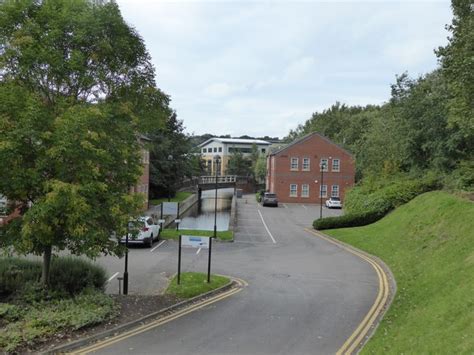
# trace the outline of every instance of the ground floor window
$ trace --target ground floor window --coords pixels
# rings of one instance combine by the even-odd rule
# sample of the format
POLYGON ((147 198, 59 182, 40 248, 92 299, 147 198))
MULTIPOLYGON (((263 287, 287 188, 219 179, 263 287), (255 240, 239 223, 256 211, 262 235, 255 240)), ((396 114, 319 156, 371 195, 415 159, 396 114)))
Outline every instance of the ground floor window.
POLYGON ((332 185, 331 197, 339 197, 339 185, 332 185))
POLYGON ((321 185, 320 190, 320 197, 324 197, 323 198, 327 197, 327 185, 321 185))
POLYGON ((290 197, 297 197, 297 184, 290 184, 290 197))
POLYGON ((307 184, 303 184, 301 188, 301 197, 309 197, 309 185, 307 184))

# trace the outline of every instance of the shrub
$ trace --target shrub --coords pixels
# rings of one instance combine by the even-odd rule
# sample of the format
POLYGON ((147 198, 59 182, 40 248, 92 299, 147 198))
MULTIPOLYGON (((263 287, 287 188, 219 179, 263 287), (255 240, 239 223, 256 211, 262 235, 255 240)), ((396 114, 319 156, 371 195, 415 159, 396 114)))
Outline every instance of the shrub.
POLYGON ((373 223, 382 218, 386 213, 382 211, 367 211, 360 213, 351 213, 337 217, 329 217, 321 219, 318 219, 313 222, 313 228, 319 230, 351 227, 362 226, 373 223))
POLYGON ((415 197, 423 193, 439 188, 440 184, 437 178, 431 175, 417 179, 406 177, 398 177, 391 180, 387 180, 371 181, 356 187, 351 190, 346 194, 345 209, 348 213, 342 216, 319 219, 313 222, 313 227, 318 230, 362 226, 373 223, 382 218, 392 210, 401 205, 408 202, 415 197))
MULTIPOLYGON (((79 293, 85 289, 90 288, 102 290, 104 287, 107 279, 105 270, 101 267, 83 259, 70 257, 62 257, 60 258, 53 258, 51 265, 50 276, 50 290, 54 293, 74 295, 79 293)), ((0 297, 4 298, 10 296, 16 297, 23 296, 31 300, 38 296, 38 284, 41 279, 42 262, 19 258, 2 258, 0 261, 0 297)))

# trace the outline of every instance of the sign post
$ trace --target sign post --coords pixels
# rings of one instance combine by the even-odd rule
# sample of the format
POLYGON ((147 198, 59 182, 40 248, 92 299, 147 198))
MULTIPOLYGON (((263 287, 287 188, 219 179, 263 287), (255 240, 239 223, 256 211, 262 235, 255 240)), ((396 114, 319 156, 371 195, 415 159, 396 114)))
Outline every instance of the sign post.
POLYGON ((181 266, 181 257, 182 241, 182 237, 183 236, 179 235, 179 243, 178 260, 178 267, 177 282, 178 286, 180 284, 180 280, 181 266))
POLYGON ((212 237, 208 237, 209 241, 208 260, 208 268, 207 283, 210 283, 210 279, 211 265, 211 259, 212 241, 212 237))
POLYGON ((206 236, 198 236, 180 235, 179 238, 178 266, 177 283, 180 284, 181 260, 181 251, 182 247, 208 249, 208 267, 207 282, 210 283, 211 262, 212 242, 212 237, 206 236))

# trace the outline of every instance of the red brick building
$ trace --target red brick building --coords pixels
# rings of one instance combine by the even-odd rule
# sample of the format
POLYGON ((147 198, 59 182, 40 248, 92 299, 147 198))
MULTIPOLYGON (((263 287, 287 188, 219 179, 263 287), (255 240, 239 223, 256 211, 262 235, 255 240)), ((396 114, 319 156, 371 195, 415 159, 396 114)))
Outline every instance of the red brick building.
POLYGON ((269 154, 267 158, 267 171, 266 188, 268 192, 276 193, 280 202, 311 203, 320 203, 320 190, 322 193, 323 203, 330 197, 339 197, 344 200, 345 191, 355 183, 355 162, 353 156, 346 150, 318 133, 313 133, 303 137, 280 149, 269 154), (326 165, 323 174, 323 181, 321 185, 321 164, 326 165))

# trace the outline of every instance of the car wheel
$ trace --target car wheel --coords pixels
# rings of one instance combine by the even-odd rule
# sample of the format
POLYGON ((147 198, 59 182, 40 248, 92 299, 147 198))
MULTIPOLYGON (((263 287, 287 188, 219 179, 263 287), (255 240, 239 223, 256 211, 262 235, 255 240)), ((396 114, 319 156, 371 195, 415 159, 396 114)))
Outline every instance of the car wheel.
POLYGON ((148 247, 151 248, 152 248, 153 244, 153 233, 150 237, 148 244, 148 247))

